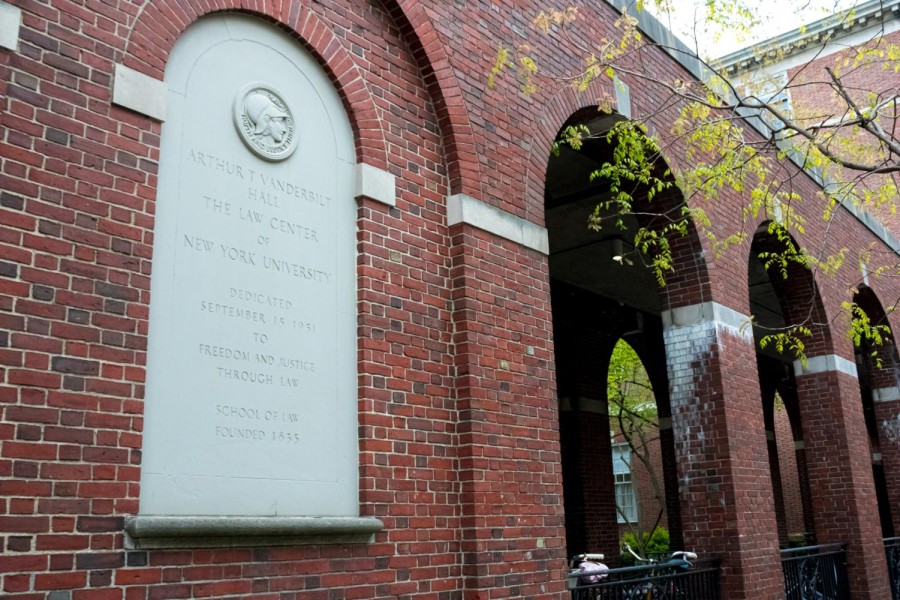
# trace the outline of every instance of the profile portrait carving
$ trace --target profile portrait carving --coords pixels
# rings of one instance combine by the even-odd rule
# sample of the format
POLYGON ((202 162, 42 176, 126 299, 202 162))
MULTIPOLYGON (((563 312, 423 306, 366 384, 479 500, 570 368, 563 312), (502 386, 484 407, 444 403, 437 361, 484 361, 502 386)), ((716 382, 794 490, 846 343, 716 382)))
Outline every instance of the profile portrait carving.
POLYGON ((234 119, 237 130, 245 145, 254 153, 264 159, 272 161, 280 161, 289 157, 297 147, 298 139, 293 113, 281 94, 272 87, 264 84, 255 83, 244 87, 237 94, 234 104, 234 119))

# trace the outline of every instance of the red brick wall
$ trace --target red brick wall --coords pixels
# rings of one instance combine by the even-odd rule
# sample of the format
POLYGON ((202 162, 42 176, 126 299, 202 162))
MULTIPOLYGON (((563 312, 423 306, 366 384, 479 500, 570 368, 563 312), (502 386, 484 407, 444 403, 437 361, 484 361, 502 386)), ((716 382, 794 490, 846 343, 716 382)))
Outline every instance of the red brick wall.
POLYGON ((540 255, 466 225, 452 227, 453 242, 451 274, 454 300, 455 386, 458 426, 461 533, 464 586, 479 598, 492 588, 524 597, 562 592, 565 578, 562 559, 564 555, 561 464, 559 452, 558 415, 552 383, 553 367, 550 334, 550 294, 546 260, 540 255))
MULTIPOLYGON (((640 525, 644 531, 651 531, 653 526, 657 521, 658 516, 662 509, 662 516, 658 526, 668 528, 668 524, 664 511, 664 497, 660 500, 657 495, 650 478, 650 474, 643 464, 636 461, 633 470, 638 501, 640 525)), ((650 468, 660 486, 664 485, 663 478, 664 474, 661 450, 658 436, 647 442, 650 464, 650 468)), ((664 486, 662 490, 664 494, 664 486)))
POLYGON ((0 319, 2 352, 0 444, 0 530, 3 542, 3 597, 43 599, 50 590, 71 591, 71 598, 165 598, 246 595, 258 598, 317 597, 339 589, 342 597, 432 597, 462 588, 459 463, 451 327, 450 239, 443 216, 447 185, 445 146, 434 105, 399 25, 379 5, 340 3, 301 8, 301 3, 265 4, 253 8, 295 31, 318 55, 335 79, 355 127, 360 158, 399 174, 397 209, 362 200, 359 210, 359 357, 361 512, 383 520, 386 529, 372 545, 263 549, 123 552, 123 516, 137 512, 143 387, 159 124, 109 103, 113 62, 124 62, 158 77, 172 42, 197 15, 187 2, 181 10, 168 3, 95 3, 87 8, 64 2, 26 3, 19 52, 0 52, 4 65, 2 172, 0 176, 0 319))
MULTIPOLYGON (((45 598, 51 590, 70 591, 74 600, 248 596, 256 598, 565 598, 562 492, 547 257, 466 225, 446 227, 446 194, 463 192, 538 224, 544 221, 543 194, 549 143, 571 113, 594 100, 546 89, 526 99, 509 79, 489 93, 484 84, 500 39, 516 45, 525 39, 559 69, 577 67, 580 53, 561 36, 529 33, 528 20, 544 3, 360 2, 346 0, 98 2, 13 0, 25 14, 18 52, 0 50, 0 519, 2 595, 15 600, 45 598), (160 124, 109 103, 113 65, 121 62, 158 78, 174 40, 201 13, 220 9, 247 10, 280 24, 312 50, 332 77, 352 118, 359 159, 397 174, 397 208, 362 200, 358 212, 360 511, 386 523, 373 545, 131 552, 123 550, 123 518, 138 511, 145 353, 160 124)), ((698 415, 697 429, 677 429, 676 456, 698 460, 678 467, 686 538, 693 547, 724 555, 729 598, 742 598, 780 586, 771 522, 753 517, 766 502, 765 450, 751 349, 737 336, 719 334, 706 355, 680 355, 672 346, 673 364, 691 380, 695 396, 679 396, 676 428, 698 415)), ((693 236, 676 241, 677 273, 662 293, 666 309, 711 300, 748 314, 746 246, 714 261, 705 238, 693 236)), ((650 128, 666 136, 675 110, 658 111, 658 78, 687 76, 665 53, 653 50, 633 65, 651 78, 629 80, 635 117, 651 115, 650 128)), ((812 201, 805 240, 825 240, 826 248, 866 247, 873 237, 845 212, 826 226, 812 201)), ((611 36, 614 11, 602 2, 583 7, 575 37, 611 36)), ((833 316, 855 275, 818 280, 825 318, 833 316)), ((740 226, 740 197, 727 191, 716 213, 719 234, 740 226)), ((853 386, 847 383, 822 417, 855 423, 853 386)), ((834 497, 856 500, 851 517, 864 518, 864 479, 854 479, 834 497)), ((848 343, 838 336, 809 349, 853 357, 848 343)), ((855 523, 835 522, 835 536, 869 534, 855 523)), ((794 189, 814 200, 815 185, 800 175, 794 189)), ((877 555, 852 545, 853 568, 877 555)), ((676 142, 666 151, 673 168, 684 158, 676 142)), ((883 298, 900 296, 896 283, 881 282, 883 298)), ((871 597, 887 597, 877 582, 871 585, 871 597)))
POLYGON ((608 438, 609 417, 591 411, 565 411, 560 417, 560 430, 563 459, 563 471, 567 554, 572 555, 585 552, 600 552, 611 558, 618 555, 619 541, 611 448, 608 438))

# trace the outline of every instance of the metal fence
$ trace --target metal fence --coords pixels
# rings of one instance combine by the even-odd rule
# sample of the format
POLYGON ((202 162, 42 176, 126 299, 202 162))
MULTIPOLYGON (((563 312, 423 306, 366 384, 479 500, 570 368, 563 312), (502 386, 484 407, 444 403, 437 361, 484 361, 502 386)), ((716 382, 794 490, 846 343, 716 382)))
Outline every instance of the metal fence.
POLYGON ((900 537, 884 538, 884 541, 890 585, 893 600, 900 600, 900 537))
POLYGON ((781 550, 781 559, 784 575, 786 600, 849 600, 849 590, 844 546, 831 544, 781 550))
POLYGON ((573 600, 716 600, 720 599, 719 566, 718 561, 700 561, 687 571, 664 564, 611 569, 606 578, 596 583, 584 583, 576 576, 571 577, 569 582, 573 600))

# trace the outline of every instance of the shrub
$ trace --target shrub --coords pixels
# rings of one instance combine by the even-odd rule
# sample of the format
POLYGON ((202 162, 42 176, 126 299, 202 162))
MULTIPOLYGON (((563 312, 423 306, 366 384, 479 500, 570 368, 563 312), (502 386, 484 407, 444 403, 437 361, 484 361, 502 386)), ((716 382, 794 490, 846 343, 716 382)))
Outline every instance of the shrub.
POLYGON ((633 532, 626 532, 623 536, 621 541, 622 555, 623 562, 634 562, 634 557, 624 549, 626 543, 639 554, 645 558, 658 558, 669 552, 669 533, 667 529, 663 527, 658 527, 652 532, 642 532, 640 542, 633 532))

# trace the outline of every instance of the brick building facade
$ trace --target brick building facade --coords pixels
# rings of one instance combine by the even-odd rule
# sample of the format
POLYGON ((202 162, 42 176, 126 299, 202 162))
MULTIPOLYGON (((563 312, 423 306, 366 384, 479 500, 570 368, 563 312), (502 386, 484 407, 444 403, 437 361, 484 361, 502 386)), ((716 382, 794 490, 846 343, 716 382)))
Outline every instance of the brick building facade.
MULTIPOLYGON (((550 145, 563 125, 597 120, 591 97, 618 95, 617 115, 649 119, 650 128, 665 136, 676 109, 658 107, 659 91, 649 79, 626 80, 627 92, 598 82, 588 96, 551 88, 523 98, 513 80, 485 86, 498 43, 527 42, 558 69, 577 68, 580 54, 563 35, 531 33, 529 19, 548 4, 387 0, 138 0, 15 0, 0 4, 0 498, 1 594, 9 599, 140 600, 171 598, 565 598, 566 554, 590 548, 613 553, 617 541, 603 362, 625 332, 648 368, 659 406, 669 526, 678 545, 723 560, 723 593, 728 599, 783 598, 776 505, 768 417, 776 387, 747 328, 760 248, 771 241, 764 234, 718 259, 697 231, 673 241, 675 270, 661 290, 638 269, 609 270, 609 238, 589 238, 584 213, 602 190, 586 191, 586 174, 609 148, 589 147, 585 160, 566 154, 551 158, 550 145), (245 26, 287 39, 324 74, 345 113, 352 142, 351 194, 334 199, 355 210, 355 405, 358 424, 354 514, 148 515, 143 503, 147 442, 161 431, 144 427, 146 384, 155 380, 151 317, 163 245, 154 246, 173 197, 158 193, 167 163, 176 71, 169 59, 215 19, 231 32, 245 26)), ((776 369, 791 369, 792 412, 816 541, 846 544, 853 597, 887 600, 889 591, 860 380, 852 346, 835 317, 858 273, 845 270, 835 278, 800 271, 773 289, 785 323, 816 315, 804 365, 781 359, 776 369)), ((893 512, 900 508, 899 400, 891 359, 866 368, 893 512)), ((841 210, 829 225, 810 201, 807 241, 896 253, 900 246, 864 216, 841 210)), ((617 10, 599 1, 583 7, 575 29, 582 37, 612 35, 617 10)), ((634 65, 661 78, 692 73, 662 50, 649 50, 634 65)), ((863 290, 873 310, 900 294, 897 282, 884 278, 863 290)), ((798 173, 795 186, 804 197, 815 198, 816 181, 798 173)), ((683 201, 677 193, 653 201, 660 212, 683 201)), ((715 226, 727 231, 740 223, 725 209, 715 226)), ((667 160, 675 169, 684 158, 676 144, 667 160)), ((650 37, 666 35, 649 19, 642 23, 650 37)), ((729 190, 720 201, 740 207, 742 199, 729 190)))

